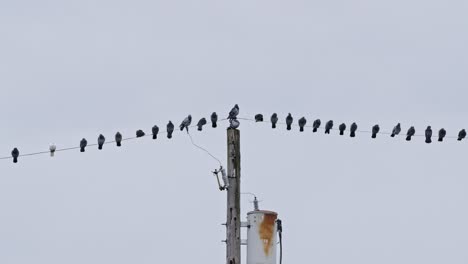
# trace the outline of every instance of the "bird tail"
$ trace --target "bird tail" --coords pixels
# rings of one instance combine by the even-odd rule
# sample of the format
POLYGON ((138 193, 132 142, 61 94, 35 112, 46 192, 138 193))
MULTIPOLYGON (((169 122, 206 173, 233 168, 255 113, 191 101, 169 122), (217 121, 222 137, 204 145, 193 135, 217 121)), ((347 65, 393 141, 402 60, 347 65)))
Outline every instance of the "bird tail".
POLYGON ((427 138, 425 141, 425 143, 429 144, 433 142, 432 141, 430 138, 427 138))
POLYGON ((168 139, 171 139, 172 137, 172 133, 168 133, 167 136, 168 139))
POLYGON ((325 134, 330 134, 330 130, 328 129, 326 129, 325 132, 325 134))
POLYGON ((198 131, 202 131, 202 127, 200 125, 198 128, 198 131))
POLYGON ((121 146, 121 142, 118 142, 116 143, 118 148, 119 147, 121 146))
POLYGON ((353 130, 350 134, 350 137, 355 137, 356 135, 354 131, 353 130))
POLYGON ((155 140, 157 137, 157 135, 155 134, 153 134, 152 138, 155 140))
POLYGON ((411 141, 411 136, 407 136, 406 139, 406 141, 411 141))
POLYGON ((291 130, 291 125, 288 124, 287 126, 287 130, 291 130))
POLYGON ((54 152, 51 152, 50 155, 52 157, 54 157, 54 152))
POLYGON ((372 138, 376 138, 376 134, 373 133, 372 136, 372 138))
POLYGON ((274 123, 272 123, 272 128, 275 129, 276 128, 276 124, 274 123))
POLYGON ((391 137, 395 137, 395 134, 393 133, 392 132, 391 137))
POLYGON ((180 127, 180 131, 183 131, 184 127, 182 124, 180 127))
POLYGON ((99 145, 98 148, 100 150, 102 150, 102 145, 99 145))
POLYGON ((300 127, 300 132, 304 132, 304 128, 302 127, 300 127))
POLYGON ((314 127, 313 130, 314 133, 317 132, 317 128, 314 127))
POLYGON ((461 141, 463 139, 460 137, 456 140, 461 141))
POLYGON ((13 159, 14 164, 15 163, 19 162, 18 161, 18 160, 15 156, 13 159))
POLYGON ((215 128, 217 127, 217 123, 213 122, 215 123, 212 123, 212 127, 215 128))
POLYGON ((443 138, 439 138, 438 140, 439 142, 443 142, 443 138))
POLYGON ((85 152, 85 148, 81 148, 80 151, 81 152, 85 152))
POLYGON ((344 131, 342 131, 344 130, 340 131, 340 135, 344 135, 344 131))

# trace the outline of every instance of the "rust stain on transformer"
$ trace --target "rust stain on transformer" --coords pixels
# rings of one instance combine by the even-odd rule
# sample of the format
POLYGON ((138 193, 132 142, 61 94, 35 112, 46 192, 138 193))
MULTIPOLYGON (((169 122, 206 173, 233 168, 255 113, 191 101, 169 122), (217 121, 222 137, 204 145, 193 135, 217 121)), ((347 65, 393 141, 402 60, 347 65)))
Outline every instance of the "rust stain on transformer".
POLYGON ((264 251, 267 256, 269 255, 272 244, 273 243, 275 234, 274 233, 275 227, 275 223, 277 216, 274 214, 265 214, 262 223, 260 224, 259 231, 260 238, 263 242, 264 251))

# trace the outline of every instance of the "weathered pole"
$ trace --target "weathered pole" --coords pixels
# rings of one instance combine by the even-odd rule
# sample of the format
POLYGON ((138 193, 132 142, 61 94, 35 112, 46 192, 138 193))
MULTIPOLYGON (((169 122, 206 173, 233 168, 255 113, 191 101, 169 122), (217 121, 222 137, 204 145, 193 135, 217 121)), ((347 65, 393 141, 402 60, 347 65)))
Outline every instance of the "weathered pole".
POLYGON ((240 163, 240 130, 229 128, 227 131, 227 165, 229 186, 227 190, 227 220, 226 224, 227 230, 226 242, 227 246, 227 264, 241 264, 241 248, 240 227, 241 223, 240 218, 240 163))

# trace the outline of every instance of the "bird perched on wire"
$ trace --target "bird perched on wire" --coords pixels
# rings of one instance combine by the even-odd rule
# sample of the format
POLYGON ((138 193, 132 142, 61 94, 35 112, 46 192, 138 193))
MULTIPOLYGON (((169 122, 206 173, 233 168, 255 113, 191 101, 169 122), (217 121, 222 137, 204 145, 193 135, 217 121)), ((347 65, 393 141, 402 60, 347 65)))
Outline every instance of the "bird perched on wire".
POLYGON ((256 114, 255 117, 255 122, 263 122, 263 115, 261 114, 256 114))
POLYGON ((397 134, 398 136, 401 131, 401 126, 399 122, 393 129, 392 132, 391 137, 395 137, 397 134))
POLYGON ((191 115, 188 115, 182 122, 179 127, 182 132, 185 128, 188 134, 188 129, 191 123, 192 119, 191 115))
POLYGON ((170 139, 172 138, 172 136, 174 129, 174 125, 170 120, 167 125, 167 138, 170 139))
POLYGON ((330 120, 326 123, 325 128, 325 134, 330 134, 330 131, 333 127, 333 120, 330 120))
POLYGON ((278 123, 278 118, 277 113, 273 113, 270 119, 272 126, 273 129, 277 128, 276 127, 277 121, 278 123))
POLYGON ((439 130, 438 136, 438 140, 439 142, 443 142, 444 137, 445 137, 447 132, 445 132, 447 131, 443 128, 439 130))
POLYGON ((87 145, 87 141, 84 137, 80 142, 80 152, 85 152, 85 149, 87 145))
POLYGON ((157 136, 159 132, 159 127, 156 125, 155 124, 152 128, 152 137, 154 140, 157 139, 157 136))
POLYGON ((101 150, 102 150, 102 148, 105 142, 105 138, 101 133, 98 138, 98 149, 101 150))
POLYGON ((340 130, 339 134, 341 135, 344 135, 344 131, 346 130, 346 125, 347 124, 343 123, 339 125, 339 132, 340 130))
POLYGON ((210 118, 211 118, 212 127, 215 128, 217 127, 218 116, 216 112, 213 112, 210 118))
POLYGON ((138 138, 146 136, 145 135, 144 131, 142 130, 137 130, 136 133, 136 137, 138 138))
POLYGON ((56 145, 55 144, 51 144, 49 147, 50 155, 52 157, 54 157, 56 149, 56 145))
POLYGON ((233 129, 237 129, 240 125, 240 122, 236 119, 230 119, 230 124, 229 128, 233 129))
POLYGON ((291 126, 293 122, 293 118, 291 114, 292 113, 288 113, 288 117, 287 115, 286 120, 287 130, 291 130, 291 126))
POLYGON ((317 131, 321 124, 321 120, 320 119, 316 119, 313 123, 313 131, 314 133, 317 132, 317 131))
POLYGON ((205 118, 201 118, 198 122, 197 124, 198 130, 198 131, 202 131, 203 126, 207 124, 207 120, 205 118))
POLYGON ((463 129, 459 132, 458 137, 458 141, 462 141, 465 137, 466 139, 467 133, 465 129, 463 129))
POLYGON ((379 125, 377 124, 373 126, 372 129, 372 138, 376 138, 378 133, 379 133, 380 129, 379 125))
POLYGON ((358 127, 356 123, 354 122, 353 122, 350 128, 350 137, 354 137, 356 136, 356 132, 358 127))
POLYGON ((303 117, 298 120, 298 124, 300 129, 300 132, 303 132, 304 130, 304 126, 306 125, 307 121, 305 117, 303 117))
POLYGON ((117 147, 120 147, 121 145, 122 140, 122 136, 120 132, 117 132, 115 136, 115 140, 117 147))
POLYGON ((431 127, 432 126, 428 126, 425 131, 425 143, 429 144, 432 143, 432 132, 433 134, 431 127))
POLYGON ((237 117, 239 113, 239 107, 236 103, 235 105, 231 110, 228 116, 228 119, 237 119, 237 117))
POLYGON ((13 158, 13 162, 16 163, 18 162, 19 152, 20 151, 16 148, 14 148, 11 153, 11 154, 13 158))
POLYGON ((408 129, 407 134, 406 140, 408 141, 411 141, 412 137, 416 134, 414 133, 416 132, 414 127, 412 126, 408 129))

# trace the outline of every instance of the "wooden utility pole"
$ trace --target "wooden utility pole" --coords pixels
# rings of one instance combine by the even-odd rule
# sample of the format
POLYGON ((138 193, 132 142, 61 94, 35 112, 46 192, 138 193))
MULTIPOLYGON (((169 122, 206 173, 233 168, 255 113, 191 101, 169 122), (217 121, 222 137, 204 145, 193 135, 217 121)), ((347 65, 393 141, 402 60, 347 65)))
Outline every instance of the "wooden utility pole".
POLYGON ((227 247, 227 264, 241 264, 241 254, 240 221, 240 171, 240 130, 229 128, 227 131, 227 165, 229 186, 227 190, 227 223, 226 221, 227 233, 226 239, 227 247))

